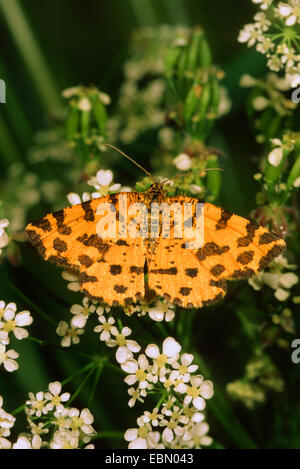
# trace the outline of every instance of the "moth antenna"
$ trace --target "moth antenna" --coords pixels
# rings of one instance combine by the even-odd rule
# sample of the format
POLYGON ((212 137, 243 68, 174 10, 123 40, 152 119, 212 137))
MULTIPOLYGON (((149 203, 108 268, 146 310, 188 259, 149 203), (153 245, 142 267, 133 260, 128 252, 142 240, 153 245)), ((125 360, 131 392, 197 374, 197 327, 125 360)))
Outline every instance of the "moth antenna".
POLYGON ((181 178, 189 175, 195 173, 204 172, 214 170, 225 171, 221 168, 204 168, 206 169, 201 169, 182 174, 179 174, 173 177, 169 178, 168 178, 161 183, 163 185, 167 182, 171 180, 173 180, 177 178, 181 178))
POLYGON ((116 147, 110 144, 107 144, 107 143, 103 145, 110 147, 118 152, 142 170, 152 181, 154 184, 155 182, 155 181, 150 172, 148 171, 144 168, 132 158, 116 147))

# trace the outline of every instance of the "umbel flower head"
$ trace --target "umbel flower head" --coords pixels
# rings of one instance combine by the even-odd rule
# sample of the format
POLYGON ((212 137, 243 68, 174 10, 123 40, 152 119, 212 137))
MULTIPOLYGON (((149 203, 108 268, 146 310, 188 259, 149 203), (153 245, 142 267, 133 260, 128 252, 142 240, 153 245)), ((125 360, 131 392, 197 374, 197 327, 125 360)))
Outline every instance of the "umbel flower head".
POLYGON ((260 6, 260 12, 255 14, 253 23, 245 25, 240 32, 238 40, 243 43, 247 43, 249 47, 255 46, 257 51, 265 55, 268 60, 267 65, 271 70, 276 72, 283 71, 290 84, 291 88, 300 85, 300 55, 298 50, 295 46, 298 40, 298 31, 297 26, 300 21, 300 9, 298 0, 288 0, 284 2, 277 0, 251 0, 260 6))

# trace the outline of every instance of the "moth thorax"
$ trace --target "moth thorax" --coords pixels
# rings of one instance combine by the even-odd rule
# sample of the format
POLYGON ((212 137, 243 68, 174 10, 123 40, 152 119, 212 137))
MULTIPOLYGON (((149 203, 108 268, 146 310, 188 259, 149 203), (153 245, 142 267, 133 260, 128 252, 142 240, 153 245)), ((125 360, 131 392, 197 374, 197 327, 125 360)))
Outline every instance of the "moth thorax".
POLYGON ((165 193, 162 188, 161 184, 157 183, 152 185, 151 186, 147 191, 147 195, 151 201, 159 201, 164 199, 165 197, 165 193))

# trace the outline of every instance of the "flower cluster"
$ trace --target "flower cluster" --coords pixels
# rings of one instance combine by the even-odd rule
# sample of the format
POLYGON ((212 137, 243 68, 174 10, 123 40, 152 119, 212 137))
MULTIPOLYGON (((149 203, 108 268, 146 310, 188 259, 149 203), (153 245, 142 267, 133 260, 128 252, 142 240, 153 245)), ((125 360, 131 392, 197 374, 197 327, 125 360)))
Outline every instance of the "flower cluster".
POLYGON ((264 143, 270 138, 278 135, 292 124, 291 119, 293 112, 296 108, 297 104, 293 102, 287 93, 290 89, 290 84, 286 78, 281 78, 275 73, 269 72, 264 79, 257 79, 247 74, 242 76, 240 82, 240 86, 253 89, 248 100, 248 114, 254 117, 253 121, 256 133, 257 131, 256 139, 258 143, 264 143))
POLYGON ((157 408, 153 408, 152 412, 146 411, 142 416, 137 419, 137 428, 131 428, 126 431, 124 436, 125 440, 129 442, 128 449, 199 449, 206 446, 210 446, 212 442, 212 438, 207 435, 209 428, 208 424, 204 420, 204 415, 198 412, 191 415, 190 408, 181 408, 170 399, 162 408, 160 414, 157 408))
POLYGON ((286 301, 289 297, 291 293, 291 289, 299 282, 299 277, 292 271, 296 269, 298 265, 290 264, 285 256, 280 255, 272 262, 269 268, 248 280, 249 284, 256 290, 261 290, 264 285, 268 286, 274 290, 274 295, 277 300, 282 302, 286 301))
POLYGON ((146 411, 137 421, 138 429, 130 429, 126 431, 125 438, 129 443, 129 448, 162 448, 170 447, 174 448, 197 447, 201 444, 211 444, 211 439, 203 436, 209 431, 207 424, 203 427, 204 416, 202 412, 206 406, 205 400, 213 397, 213 385, 211 381, 204 380, 203 376, 195 374, 198 367, 193 361, 194 356, 186 353, 181 354, 181 346, 174 338, 169 337, 163 341, 162 352, 156 344, 150 344, 145 348, 145 353, 140 355, 135 359, 132 354, 140 351, 140 346, 135 342, 122 340, 118 342, 119 348, 116 355, 121 367, 127 374, 125 381, 129 386, 128 392, 130 396, 129 407, 133 407, 137 400, 143 402, 148 393, 154 393, 160 397, 158 405, 150 412, 146 411))
POLYGON ((145 132, 163 126, 166 120, 166 113, 164 104, 167 84, 163 78, 164 66, 164 59, 170 45, 175 39, 179 37, 184 40, 188 33, 187 28, 181 27, 172 27, 168 25, 163 25, 158 28, 144 28, 137 31, 132 38, 131 49, 132 53, 130 59, 125 62, 124 69, 125 80, 120 90, 120 94, 118 103, 117 114, 108 120, 108 134, 111 140, 119 140, 123 143, 127 144, 132 142, 145 132), (143 81, 147 84, 142 86, 143 81))
POLYGON ((172 188, 173 192, 177 190, 181 192, 187 192, 195 197, 199 197, 201 193, 201 198, 211 202, 214 202, 218 197, 221 185, 221 178, 219 169, 221 165, 219 161, 218 150, 207 147, 201 142, 194 141, 188 137, 184 143, 183 150, 176 157, 172 159, 172 163, 178 170, 183 172, 180 177, 173 180, 172 188), (184 174, 185 170, 188 174, 184 174))
POLYGON ((242 43, 247 43, 250 47, 255 45, 257 51, 265 55, 268 59, 268 67, 275 72, 283 71, 291 87, 297 87, 300 83, 300 56, 298 48, 298 25, 300 22, 300 7, 299 0, 288 0, 284 1, 274 0, 251 0, 260 6, 260 11, 255 14, 253 23, 245 25, 240 32, 238 40, 242 43))
MULTIPOLYGON (((194 358, 192 354, 181 353, 181 346, 174 338, 169 337, 163 341, 162 352, 156 344, 149 344, 146 348, 144 353, 140 353, 142 347, 135 341, 130 339, 131 329, 127 327, 117 326, 114 317, 104 314, 110 311, 101 306, 96 310, 100 324, 93 330, 99 334, 99 339, 109 347, 116 348, 116 359, 122 369, 126 373, 125 382, 129 386, 128 393, 130 397, 128 404, 132 408, 137 401, 143 402, 148 393, 159 395, 159 405, 151 412, 146 412, 138 420, 138 429, 130 429, 125 434, 125 438, 129 442, 129 448, 196 447, 200 445, 210 444, 211 439, 205 436, 208 430, 207 424, 203 422, 205 417, 202 413, 206 406, 205 400, 213 397, 213 385, 211 381, 205 380, 202 375, 195 374, 198 368, 193 362, 194 358), (153 427, 158 427, 154 432, 153 427), (139 353, 137 357, 133 356, 139 353)), ((169 315, 174 315, 173 310, 166 305, 162 311, 162 303, 157 302, 154 307, 148 309, 149 316, 158 321, 169 315)))
POLYGON ((10 431, 12 427, 13 427, 15 422, 15 418, 11 415, 6 412, 3 408, 3 399, 1 395, 0 397, 0 449, 8 449, 12 446, 11 445, 10 441, 6 438, 10 436, 10 431))
POLYGON ((21 340, 28 337, 28 331, 23 327, 29 326, 33 321, 29 311, 22 311, 17 314, 17 308, 15 303, 9 303, 6 305, 4 301, 0 301, 0 365, 3 365, 6 370, 10 372, 17 370, 19 366, 16 360, 20 355, 13 349, 6 349, 10 342, 10 334, 14 336, 16 339, 21 340))
POLYGON ((95 87, 77 86, 64 90, 62 94, 65 99, 69 100, 69 113, 67 127, 67 135, 69 140, 78 144, 79 146, 83 144, 95 149, 97 151, 101 151, 105 150, 104 141, 106 134, 106 121, 107 119, 106 108, 110 103, 110 98, 107 94, 100 91, 95 87), (81 119, 77 118, 81 113, 81 119))
POLYGON ((280 373, 276 366, 272 362, 269 356, 258 350, 247 364, 245 368, 245 374, 243 378, 227 384, 227 391, 231 398, 242 402, 247 408, 252 409, 255 405, 264 403, 266 400, 267 391, 283 392, 284 388, 284 382, 280 373))
POLYGON ((26 402, 25 409, 29 432, 22 433, 18 436, 17 440, 14 444, 6 438, 10 435, 10 430, 14 425, 16 419, 2 409, 3 398, 0 395, 0 449, 39 449, 43 448, 50 449, 76 449, 84 447, 88 449, 94 448, 94 445, 88 444, 95 435, 93 424, 94 419, 91 413, 87 408, 81 411, 75 408, 65 406, 71 395, 67 392, 61 393, 62 387, 60 382, 56 381, 49 384, 47 392, 29 393, 29 398, 26 402))

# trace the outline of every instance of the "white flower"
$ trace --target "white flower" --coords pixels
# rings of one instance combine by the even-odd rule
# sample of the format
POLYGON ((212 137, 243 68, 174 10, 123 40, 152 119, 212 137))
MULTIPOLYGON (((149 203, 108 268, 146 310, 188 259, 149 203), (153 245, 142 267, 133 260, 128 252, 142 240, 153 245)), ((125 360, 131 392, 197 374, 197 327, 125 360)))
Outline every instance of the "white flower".
POLYGON ((280 3, 278 6, 278 11, 281 16, 285 19, 285 24, 288 26, 292 26, 300 22, 300 8, 299 1, 297 0, 289 0, 289 4, 287 3, 280 3))
POLYGON ((53 449, 77 449, 79 444, 78 437, 74 432, 67 430, 60 430, 54 433, 53 439, 50 444, 50 448, 53 449))
POLYGON ((252 101, 253 108, 257 111, 261 111, 267 107, 270 103, 268 99, 263 96, 256 96, 252 101))
POLYGON ((89 304, 89 299, 85 296, 82 302, 83 306, 75 304, 73 305, 72 306, 70 310, 72 314, 75 314, 75 317, 71 320, 72 325, 78 328, 84 328, 86 324, 88 318, 90 314, 95 312, 96 308, 96 307, 93 303, 89 304))
POLYGON ((144 424, 150 422, 152 426, 157 426, 159 425, 159 421, 163 418, 163 415, 159 413, 159 409, 157 407, 153 409, 152 412, 146 411, 144 413, 141 417, 141 421, 142 420, 144 424))
POLYGON ((79 110, 87 112, 91 110, 92 108, 92 106, 90 101, 87 97, 83 97, 78 101, 77 106, 79 110))
POLYGON ((203 190, 204 189, 200 186, 195 184, 191 184, 189 187, 189 191, 193 194, 198 194, 202 192, 203 190))
POLYGON ((190 169, 192 166, 192 160, 189 155, 185 153, 181 153, 173 160, 173 164, 177 167, 176 168, 182 171, 183 171, 190 169))
POLYGON ((296 178, 293 184, 293 185, 295 188, 299 188, 300 186, 300 177, 296 178))
POLYGON ((80 88, 76 86, 77 87, 71 87, 64 90, 63 89, 62 96, 67 99, 68 99, 72 97, 77 95, 79 93, 80 89, 80 88))
POLYGON ((76 272, 68 270, 64 270, 62 273, 62 277, 69 282, 67 288, 72 291, 75 292, 76 292, 80 291, 79 274, 76 272))
POLYGON ((129 442, 128 449, 140 449, 155 448, 157 444, 158 439, 157 438, 157 432, 153 432, 151 426, 149 423, 142 425, 137 428, 133 428, 129 429, 125 432, 124 439, 129 442))
POLYGON ((273 149, 268 156, 268 160, 271 165, 276 167, 279 166, 282 160, 283 156, 283 151, 282 147, 276 147, 278 148, 273 149))
POLYGON ((256 28, 254 25, 250 24, 246 25, 245 25, 244 29, 240 31, 238 39, 239 42, 244 43, 248 43, 249 47, 253 46, 258 39, 261 38, 261 30, 256 28))
MULTIPOLYGON (((111 315, 110 317, 106 319, 104 315, 99 315, 98 319, 101 324, 101 325, 95 327, 94 330, 97 333, 101 332, 99 339, 102 341, 108 341, 111 337, 111 330, 116 321, 114 319, 111 315)), ((103 308, 101 307, 97 308, 97 310, 98 315, 99 308, 103 308)))
POLYGON ((3 248, 7 246, 9 242, 9 238, 6 232, 5 231, 5 227, 6 229, 9 225, 9 223, 8 219, 4 219, 0 220, 0 256, 2 252, 2 248, 3 248))
POLYGON ((166 418, 164 418, 158 423, 162 427, 166 427, 162 433, 162 437, 163 441, 169 443, 173 441, 174 437, 183 435, 185 426, 189 423, 189 418, 182 413, 184 409, 179 407, 180 406, 175 405, 172 410, 164 409, 163 413, 166 418))
POLYGON ((10 449, 11 447, 11 442, 6 438, 11 435, 10 434, 10 430, 14 425, 15 421, 15 417, 9 414, 2 408, 3 404, 3 399, 1 395, 0 397, 0 449, 10 449))
POLYGON ((287 300, 290 295, 290 292, 281 288, 277 288, 274 294, 274 295, 278 300, 283 302, 287 300))
POLYGON ((16 308, 16 304, 12 302, 7 304, 3 301, 1 299, 0 304, 0 321, 3 317, 4 313, 8 311, 9 310, 13 310, 11 311, 16 312, 17 306, 16 308))
POLYGON ((131 386, 138 382, 139 388, 146 388, 148 385, 148 380, 152 378, 148 371, 149 367, 149 362, 144 354, 140 354, 137 360, 132 360, 132 363, 130 363, 130 367, 126 366, 126 361, 122 369, 125 371, 130 370, 130 374, 126 377, 124 381, 130 386, 131 386))
POLYGON ((23 339, 28 337, 28 331, 22 327, 27 326, 31 324, 33 321, 29 311, 23 311, 17 314, 16 313, 16 306, 14 303, 10 303, 11 307, 6 307, 2 315, 2 319, 0 323, 0 329, 1 329, 8 334, 13 331, 14 336, 19 340, 23 339))
POLYGON ((133 355, 131 351, 125 346, 121 346, 120 348, 119 346, 116 352, 116 359, 119 364, 124 364, 124 363, 133 359, 133 355))
POLYGON ((89 193, 85 192, 84 192, 81 197, 76 193, 69 193, 67 196, 67 198, 71 205, 83 204, 81 203, 84 202, 91 200, 91 196, 89 193))
POLYGON ((183 436, 183 440, 188 443, 186 444, 191 448, 201 448, 201 446, 207 446, 211 445, 212 441, 212 438, 206 435, 208 434, 209 428, 208 424, 205 422, 201 422, 191 426, 191 427, 183 436))
POLYGON ((19 436, 17 442, 13 444, 13 449, 20 449, 24 450, 31 449, 40 449, 42 445, 42 441, 39 435, 34 435, 33 437, 29 436, 19 436))
POLYGON ((194 408, 201 411, 206 407, 205 399, 210 399, 213 395, 213 383, 207 380, 203 381, 203 376, 199 375, 191 377, 191 386, 187 386, 186 393, 184 400, 184 405, 189 405, 192 401, 194 408))
POLYGON ((7 372, 12 372, 18 369, 19 367, 18 363, 14 360, 20 356, 17 352, 12 349, 7 351, 5 345, 1 344, 0 345, 0 365, 4 364, 3 365, 7 372))
POLYGON ((181 347, 179 343, 175 341, 176 340, 171 337, 168 338, 163 341, 163 351, 162 355, 157 345, 153 344, 149 344, 146 349, 145 352, 146 355, 154 360, 154 364, 159 368, 164 368, 166 364, 175 361, 181 349, 181 347))
POLYGON ((283 273, 280 277, 280 283, 283 287, 287 289, 291 289, 292 287, 298 283, 299 279, 297 275, 291 272, 286 272, 288 273, 283 273))
POLYGON ((101 316, 105 314, 103 313, 109 313, 111 309, 112 308, 108 305, 104 304, 105 305, 101 305, 97 307, 96 312, 99 315, 97 316, 101 316))
POLYGON ((58 412, 59 411, 62 410, 64 406, 63 406, 62 402, 67 402, 70 398, 70 394, 66 392, 61 395, 60 395, 62 387, 61 383, 57 381, 49 384, 49 390, 50 392, 45 393, 45 397, 49 402, 46 407, 48 411, 54 410, 54 406, 58 412))
POLYGON ((106 341, 106 344, 110 347, 116 347, 114 346, 123 347, 127 347, 132 353, 136 353, 140 351, 141 348, 139 344, 135 341, 126 339, 132 332, 130 328, 126 327, 122 328, 121 332, 114 326, 113 325, 110 331, 111 336, 115 336, 115 339, 110 339, 106 341))
POLYGON ((179 353, 181 349, 181 345, 174 339, 172 337, 168 337, 168 338, 164 340, 163 345, 163 353, 169 358, 175 358, 179 353))
POLYGON ((109 105, 111 103, 111 99, 109 95, 103 92, 99 92, 98 95, 100 101, 105 105, 109 105))
POLYGON ((68 412, 68 416, 70 417, 71 421, 70 427, 75 433, 80 431, 83 435, 81 435, 81 439, 82 439, 86 442, 88 442, 91 436, 95 434, 92 424, 94 422, 94 418, 89 409, 85 408, 81 412, 75 408, 71 408, 68 412))
POLYGON ((95 177, 91 178, 88 182, 88 184, 95 188, 99 193, 102 196, 106 195, 111 192, 114 192, 119 190, 121 186, 120 184, 115 184, 111 185, 113 178, 113 174, 111 170, 99 170, 96 175, 95 177))
POLYGON ((190 373, 191 373, 195 372, 198 368, 197 364, 192 364, 194 357, 192 354, 188 354, 186 353, 180 356, 180 363, 176 362, 172 363, 172 367, 177 370, 178 370, 180 377, 184 380, 182 381, 187 382, 190 378, 190 373))
POLYGON ((243 87, 251 87, 256 86, 256 85, 258 82, 258 80, 253 77, 252 76, 248 74, 243 74, 240 80, 240 86, 243 87))
POLYGON ((0 397, 0 438, 5 433, 4 437, 5 436, 9 436, 10 434, 10 430, 14 425, 15 421, 15 417, 9 414, 2 408, 3 404, 3 399, 1 395, 0 397))
POLYGON ((66 321, 61 321, 58 326, 56 331, 59 336, 63 337, 61 341, 62 348, 63 347, 70 347, 73 342, 73 344, 77 344, 81 341, 80 340, 79 336, 83 334, 84 333, 84 329, 78 329, 69 325, 66 321))
POLYGON ((47 401, 46 401, 44 393, 41 391, 34 395, 31 391, 29 394, 29 400, 26 401, 27 412, 31 417, 31 415, 35 415, 37 417, 41 417, 42 414, 47 414, 48 410, 46 406, 47 401))
POLYGON ((293 264, 289 264, 287 260, 284 256, 280 255, 270 266, 270 271, 266 272, 262 272, 257 275, 248 281, 251 286, 256 290, 260 290, 264 284, 275 290, 274 295, 279 301, 285 301, 290 295, 289 289, 296 285, 299 281, 298 276, 292 272, 283 272, 284 269, 296 270, 297 266, 293 264))
POLYGON ((155 321, 159 321, 159 322, 164 320, 168 322, 173 320, 173 319, 175 315, 174 309, 174 305, 172 305, 162 300, 158 300, 152 308, 151 306, 148 310, 149 315, 151 319, 155 321))
MULTIPOLYGON (((34 435, 40 435, 49 433, 49 429, 48 428, 44 428, 45 424, 45 422, 40 422, 36 424, 36 423, 32 421, 28 415, 27 414, 27 421, 30 427, 31 433, 34 435)), ((28 412, 26 413, 28 414, 28 412)))
POLYGON ((139 400, 140 402, 144 402, 143 397, 146 397, 147 393, 148 392, 144 389, 139 389, 141 388, 134 389, 136 388, 132 387, 128 389, 128 393, 131 397, 128 403, 128 405, 130 408, 134 406, 136 402, 136 400, 139 400))

